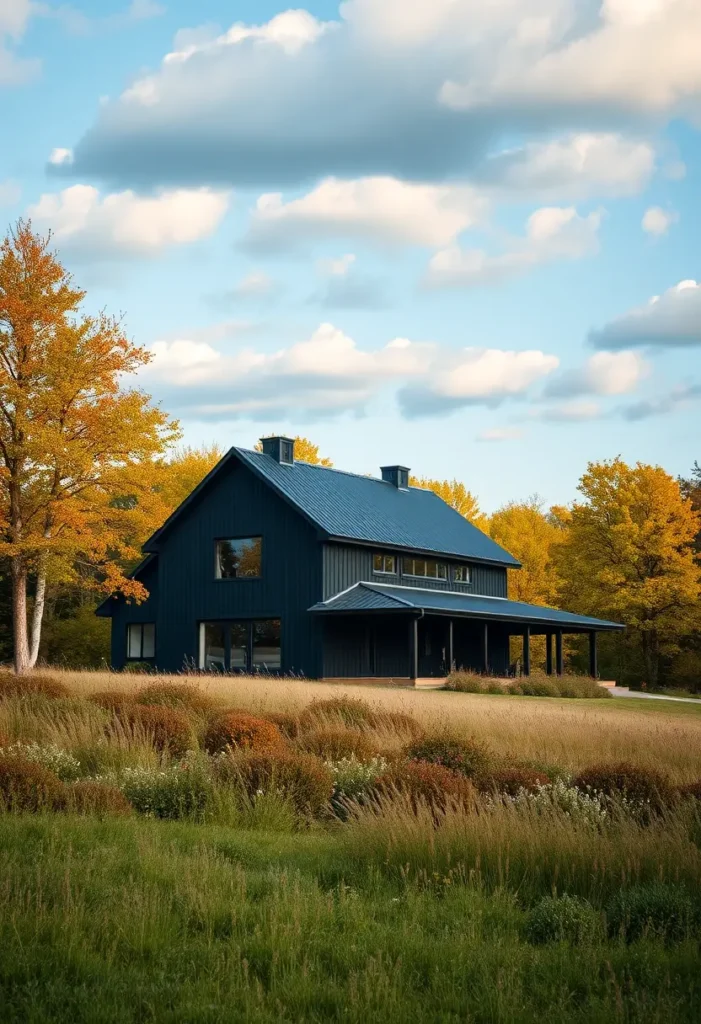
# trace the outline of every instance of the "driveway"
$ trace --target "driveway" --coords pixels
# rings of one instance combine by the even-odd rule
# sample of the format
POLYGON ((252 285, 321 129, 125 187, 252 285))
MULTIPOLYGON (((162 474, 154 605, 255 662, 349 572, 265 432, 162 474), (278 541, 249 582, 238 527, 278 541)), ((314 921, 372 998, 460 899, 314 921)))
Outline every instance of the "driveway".
POLYGON ((647 693, 643 691, 633 691, 627 688, 615 686, 608 690, 614 697, 627 697, 641 699, 663 700, 698 704, 700 701, 695 698, 684 698, 647 693))

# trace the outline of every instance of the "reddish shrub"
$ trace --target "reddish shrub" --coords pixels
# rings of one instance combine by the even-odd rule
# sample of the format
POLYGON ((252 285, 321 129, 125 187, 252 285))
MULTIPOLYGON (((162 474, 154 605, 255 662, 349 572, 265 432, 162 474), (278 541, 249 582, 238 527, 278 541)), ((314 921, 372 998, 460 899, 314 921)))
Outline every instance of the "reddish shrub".
POLYGON ((297 741, 298 745, 307 752, 327 760, 335 761, 345 758, 354 757, 360 761, 367 761, 378 753, 376 745, 368 734, 361 731, 340 726, 324 726, 301 734, 297 741))
POLYGON ((31 811, 60 809, 65 799, 65 787, 55 774, 37 763, 19 756, 11 756, 0 754, 0 809, 8 811, 31 811))
POLYGON ((311 754, 302 754, 289 750, 282 749, 268 752, 244 751, 217 760, 214 769, 219 781, 243 785, 245 791, 251 799, 260 793, 278 792, 284 795, 300 813, 319 814, 329 802, 333 791, 333 777, 331 772, 321 760, 311 754))
POLYGON ((128 814, 132 812, 132 806, 122 792, 117 787, 88 780, 80 780, 66 787, 65 798, 65 808, 69 813, 103 815, 107 814, 118 815, 128 814))
POLYGON ((0 699, 20 696, 39 695, 53 699, 68 697, 70 692, 63 683, 47 674, 39 673, 29 673, 25 675, 18 675, 3 671, 0 675, 0 699))
POLYGON ((117 713, 134 703, 134 699, 133 694, 115 690, 97 692, 89 695, 88 700, 93 703, 106 710, 117 713))
POLYGON ((217 753, 230 747, 262 751, 279 748, 284 745, 284 739, 278 728, 270 721, 237 711, 229 711, 219 715, 212 720, 207 729, 204 738, 205 749, 210 753, 217 753))
POLYGON ((156 706, 125 704, 115 712, 120 721, 133 730, 142 730, 149 735, 154 747, 158 750, 176 756, 182 755, 195 744, 191 723, 185 713, 176 709, 164 706, 156 706))
POLYGON ((300 714, 300 728, 305 729, 313 729, 321 725, 337 721, 350 728, 374 727, 377 719, 377 713, 363 700, 346 696, 341 696, 324 700, 314 701, 300 714))
POLYGON ((625 762, 610 764, 597 764, 581 772, 574 780, 574 784, 577 788, 587 791, 594 791, 610 798, 624 798, 636 804, 647 804, 652 810, 661 811, 671 802, 672 791, 668 780, 660 773, 653 769, 645 768, 625 762))
POLYGON ((295 715, 283 712, 266 712, 263 717, 268 721, 275 725, 286 739, 290 740, 296 738, 299 732, 299 718, 295 715))
POLYGON ((196 686, 187 684, 153 683, 141 689, 133 696, 136 704, 152 706, 164 706, 201 715, 209 714, 217 708, 217 703, 196 686))
POLYGON ((462 773, 447 768, 439 764, 422 761, 408 761, 391 767, 379 777, 375 784, 375 790, 377 794, 390 797, 398 792, 410 798, 414 811, 422 803, 428 804, 432 809, 443 810, 451 803, 456 802, 467 806, 473 802, 475 792, 472 783, 462 773))
POLYGON ((487 747, 477 740, 461 740, 443 736, 441 737, 430 737, 411 744, 405 752, 410 760, 422 761, 441 766, 470 777, 487 772, 492 759, 487 747))
POLYGON ((480 791, 485 792, 495 791, 515 797, 521 789, 532 792, 540 786, 551 783, 549 776, 544 773, 528 767, 520 766, 495 768, 481 774, 474 779, 475 784, 480 791))

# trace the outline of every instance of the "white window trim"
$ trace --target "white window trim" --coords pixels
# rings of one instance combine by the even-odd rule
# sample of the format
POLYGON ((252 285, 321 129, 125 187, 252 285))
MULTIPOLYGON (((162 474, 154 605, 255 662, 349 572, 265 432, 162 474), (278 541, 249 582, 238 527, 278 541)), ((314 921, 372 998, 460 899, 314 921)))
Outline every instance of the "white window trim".
POLYGON ((418 574, 406 571, 403 566, 402 576, 413 579, 423 579, 434 580, 442 582, 448 582, 448 567, 447 563, 439 562, 438 560, 425 558, 411 558, 405 560, 412 562, 418 561, 431 562, 435 562, 436 566, 442 566, 445 570, 445 575, 430 576, 426 574, 418 574))
POLYGON ((387 555, 379 553, 375 553, 373 556, 373 574, 380 575, 386 575, 397 576, 397 556, 393 555, 387 555), (376 557, 382 558, 384 563, 384 559, 391 558, 394 563, 394 569, 390 570, 376 568, 374 563, 376 557))

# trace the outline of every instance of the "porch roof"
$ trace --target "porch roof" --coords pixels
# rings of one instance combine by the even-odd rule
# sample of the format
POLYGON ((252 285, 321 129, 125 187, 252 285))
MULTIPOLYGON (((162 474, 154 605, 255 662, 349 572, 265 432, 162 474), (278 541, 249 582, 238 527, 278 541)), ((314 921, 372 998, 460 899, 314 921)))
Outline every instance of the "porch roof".
POLYGON ((571 631, 598 630, 623 630, 623 624, 501 598, 432 589, 397 586, 371 582, 360 582, 323 602, 313 605, 308 611, 323 614, 398 612, 420 612, 495 621, 512 622, 539 627, 561 628, 571 631))

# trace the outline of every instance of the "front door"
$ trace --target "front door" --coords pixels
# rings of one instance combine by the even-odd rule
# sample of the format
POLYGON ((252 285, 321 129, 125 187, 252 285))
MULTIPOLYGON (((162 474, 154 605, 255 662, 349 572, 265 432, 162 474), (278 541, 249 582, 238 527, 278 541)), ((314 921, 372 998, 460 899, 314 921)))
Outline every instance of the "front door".
POLYGON ((418 621, 418 674, 420 678, 442 678, 448 674, 448 634, 449 624, 448 619, 437 617, 432 618, 424 617, 418 621))

